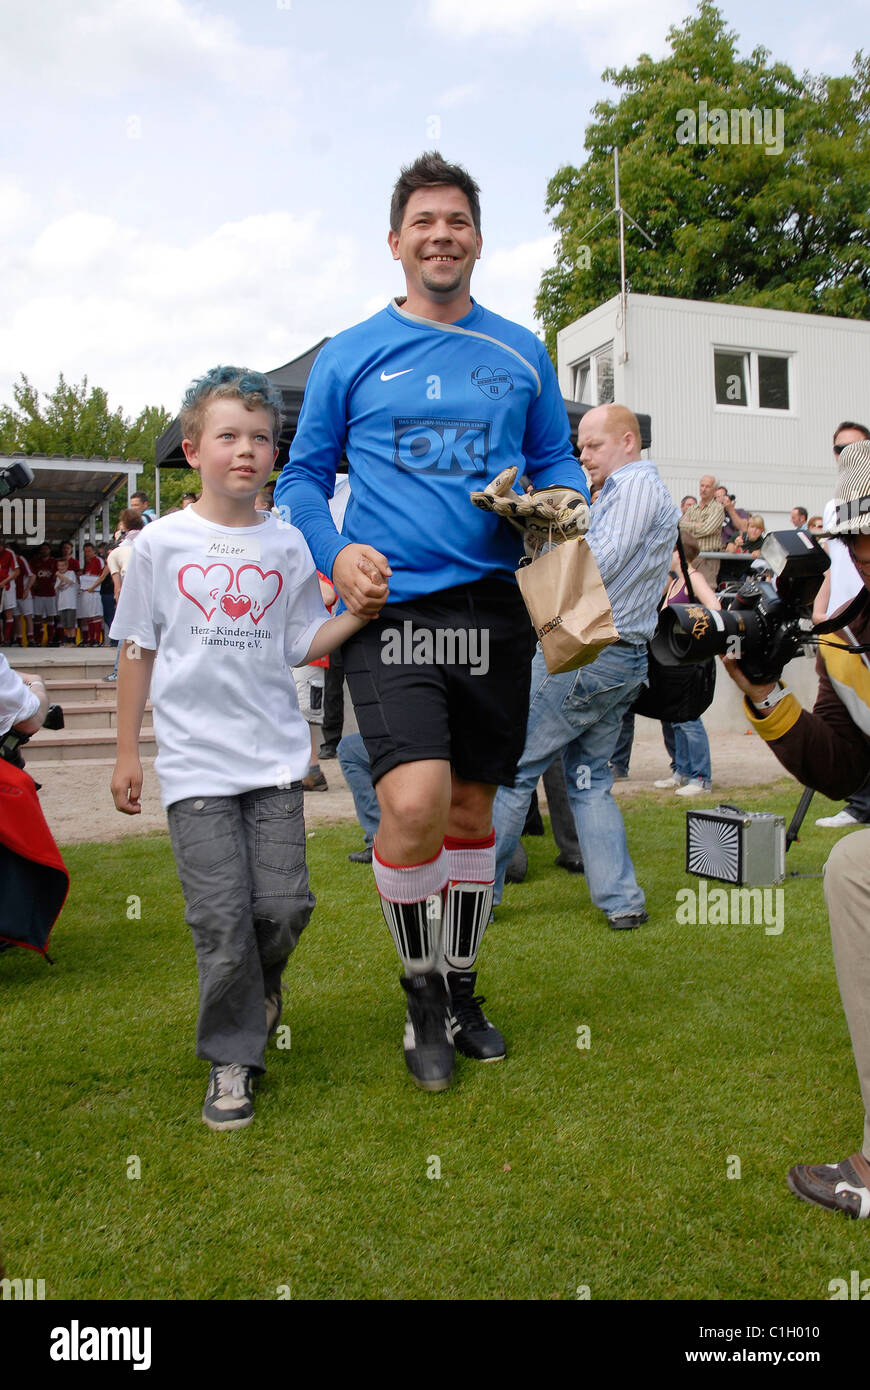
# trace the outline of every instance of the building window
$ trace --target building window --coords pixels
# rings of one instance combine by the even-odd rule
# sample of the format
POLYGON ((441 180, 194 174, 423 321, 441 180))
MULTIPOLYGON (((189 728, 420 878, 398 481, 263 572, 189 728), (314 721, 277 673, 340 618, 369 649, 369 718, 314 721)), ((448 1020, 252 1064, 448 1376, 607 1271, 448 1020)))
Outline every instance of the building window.
POLYGON ((741 408, 753 410, 790 410, 789 356, 729 348, 714 348, 714 366, 715 400, 717 406, 741 408))
POLYGON ((593 406, 614 403, 614 381, 613 346, 611 342, 573 365, 573 399, 577 402, 593 406))

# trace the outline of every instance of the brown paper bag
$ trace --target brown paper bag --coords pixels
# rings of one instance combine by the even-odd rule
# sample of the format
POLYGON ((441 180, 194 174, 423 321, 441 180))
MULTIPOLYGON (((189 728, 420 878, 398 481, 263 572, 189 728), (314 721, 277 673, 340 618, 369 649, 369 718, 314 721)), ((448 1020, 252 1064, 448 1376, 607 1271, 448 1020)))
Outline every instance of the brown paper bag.
POLYGON ((571 671, 593 661, 604 648, 618 641, 619 635, 613 623, 612 613, 594 556, 584 538, 580 537, 561 543, 516 572, 516 577, 536 634, 541 644, 548 671, 553 674, 571 671))

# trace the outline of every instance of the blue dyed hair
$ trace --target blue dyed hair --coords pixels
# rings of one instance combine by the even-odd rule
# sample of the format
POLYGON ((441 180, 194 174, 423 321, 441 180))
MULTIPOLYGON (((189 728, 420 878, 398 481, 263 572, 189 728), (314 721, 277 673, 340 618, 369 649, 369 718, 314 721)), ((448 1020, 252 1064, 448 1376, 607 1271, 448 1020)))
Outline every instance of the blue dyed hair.
POLYGON ((216 366, 191 383, 184 395, 180 417, 182 436, 198 447, 201 437, 205 412, 214 399, 233 398, 240 400, 247 410, 263 409, 271 414, 273 422, 273 442, 277 444, 282 428, 282 395, 263 374, 249 369, 230 366, 216 366))

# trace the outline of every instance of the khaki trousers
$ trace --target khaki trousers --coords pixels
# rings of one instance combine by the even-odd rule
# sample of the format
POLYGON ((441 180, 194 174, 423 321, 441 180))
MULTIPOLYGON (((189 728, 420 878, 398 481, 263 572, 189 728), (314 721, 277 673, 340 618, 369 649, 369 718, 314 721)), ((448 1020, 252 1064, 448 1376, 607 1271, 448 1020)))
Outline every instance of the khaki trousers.
POLYGON ((831 852, 824 869, 824 889, 830 922, 834 957, 840 993, 848 1024, 858 1074, 865 1114, 862 1154, 870 1160, 870 830, 845 834, 831 852))

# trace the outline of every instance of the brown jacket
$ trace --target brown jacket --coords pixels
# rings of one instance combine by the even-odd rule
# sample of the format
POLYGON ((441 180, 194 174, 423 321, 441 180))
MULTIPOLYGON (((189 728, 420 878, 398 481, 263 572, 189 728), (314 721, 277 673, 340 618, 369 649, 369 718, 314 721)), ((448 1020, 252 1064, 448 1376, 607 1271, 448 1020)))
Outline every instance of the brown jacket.
MULTIPOLYGON (((829 634, 817 657, 819 689, 812 713, 802 709, 794 694, 786 695, 765 718, 757 717, 747 699, 744 703, 750 723, 767 743, 783 766, 801 782, 834 800, 844 800, 870 778, 870 654, 858 655, 847 652, 843 644, 849 640, 845 633, 829 634)), ((849 629, 857 643, 870 643, 870 605, 849 629)))

